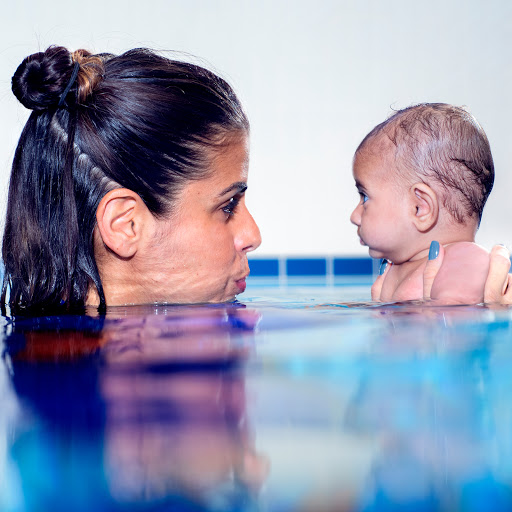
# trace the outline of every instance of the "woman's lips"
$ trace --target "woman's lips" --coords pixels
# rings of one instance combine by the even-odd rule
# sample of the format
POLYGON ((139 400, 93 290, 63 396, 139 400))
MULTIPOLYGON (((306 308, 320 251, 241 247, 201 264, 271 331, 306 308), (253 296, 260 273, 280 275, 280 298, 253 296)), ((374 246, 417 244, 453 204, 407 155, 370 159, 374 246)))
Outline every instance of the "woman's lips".
POLYGON ((246 287, 246 278, 243 278, 236 281, 236 284, 239 290, 239 293, 243 293, 245 291, 246 287))

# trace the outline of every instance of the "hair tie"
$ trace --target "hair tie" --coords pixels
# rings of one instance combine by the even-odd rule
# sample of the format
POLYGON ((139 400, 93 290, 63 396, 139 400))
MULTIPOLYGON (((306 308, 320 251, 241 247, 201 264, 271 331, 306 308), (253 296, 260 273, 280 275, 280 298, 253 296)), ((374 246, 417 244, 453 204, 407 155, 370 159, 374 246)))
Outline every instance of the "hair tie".
POLYGON ((60 97, 57 107, 58 108, 62 107, 65 101, 66 97, 74 83, 78 75, 80 64, 77 62, 75 62, 73 70, 69 81, 65 89, 60 97))

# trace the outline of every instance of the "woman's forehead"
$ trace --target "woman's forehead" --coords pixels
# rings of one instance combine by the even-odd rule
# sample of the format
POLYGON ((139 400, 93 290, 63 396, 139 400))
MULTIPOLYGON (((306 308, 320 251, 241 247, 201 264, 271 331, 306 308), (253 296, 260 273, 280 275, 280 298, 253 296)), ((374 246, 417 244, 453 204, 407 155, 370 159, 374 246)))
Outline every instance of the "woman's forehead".
POLYGON ((248 136, 234 138, 229 144, 222 147, 221 151, 217 151, 211 163, 209 175, 213 182, 225 183, 227 181, 231 180, 234 182, 247 181, 249 166, 249 145, 248 136))

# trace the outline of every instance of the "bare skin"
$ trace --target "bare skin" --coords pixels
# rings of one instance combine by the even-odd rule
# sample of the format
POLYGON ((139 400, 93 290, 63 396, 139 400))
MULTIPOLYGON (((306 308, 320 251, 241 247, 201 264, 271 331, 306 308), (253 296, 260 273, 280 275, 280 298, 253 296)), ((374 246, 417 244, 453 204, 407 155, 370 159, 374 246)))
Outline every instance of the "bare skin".
POLYGON ((442 264, 430 287, 429 297, 445 303, 474 304, 484 301, 484 287, 489 267, 489 252, 474 243, 478 222, 477 217, 470 217, 463 223, 456 222, 443 205, 438 190, 412 175, 398 174, 393 149, 389 140, 383 136, 357 153, 354 160, 353 174, 361 199, 351 216, 352 223, 356 225, 361 244, 369 247, 370 257, 386 259, 392 263, 386 273, 378 279, 372 288, 372 299, 386 302, 424 299, 424 274, 426 270, 431 240, 438 240, 446 249, 442 264))
MULTIPOLYGON (((97 224, 95 231, 95 255, 103 285, 106 301, 110 305, 153 303, 197 303, 230 301, 245 290, 245 280, 249 273, 247 253, 257 248, 261 242, 259 230, 245 204, 248 172, 248 140, 245 135, 236 137, 226 148, 212 155, 210 172, 204 179, 187 182, 175 200, 170 214, 160 218, 155 217, 136 193, 127 189, 115 189, 106 194, 100 203, 96 214, 97 224)), ((97 293, 92 288, 88 298, 87 305, 96 305, 100 302, 97 293)))
MULTIPOLYGON (((512 304, 512 275, 508 273, 511 267, 510 254, 507 248, 501 245, 495 245, 491 251, 489 259, 489 269, 484 288, 484 303, 494 305, 508 305, 512 304)), ((431 295, 432 286, 439 271, 443 264, 445 253, 444 249, 441 245, 438 257, 428 261, 425 268, 424 275, 424 299, 429 299, 431 295)), ((379 288, 381 287, 388 269, 387 268, 383 275, 379 276, 374 283, 376 293, 379 293, 379 288)))
POLYGON ((491 252, 489 273, 485 285, 484 295, 486 303, 502 304, 507 305, 512 304, 512 275, 508 273, 511 267, 510 254, 506 247, 500 245, 495 245, 491 252))
POLYGON ((430 278, 428 272, 433 270, 427 255, 420 259, 398 265, 391 265, 384 275, 378 277, 372 288, 372 300, 389 302, 428 298, 446 304, 476 304, 484 301, 484 289, 489 269, 489 253, 483 248, 471 242, 460 242, 444 246, 442 260, 436 261, 435 274, 430 278), (425 276, 427 276, 429 288, 425 289, 425 276))
MULTIPOLYGON (((501 245, 495 245, 492 249, 489 256, 489 270, 485 281, 484 290, 484 303, 494 305, 508 305, 512 304, 512 274, 508 273, 511 267, 510 254, 507 248, 501 245)), ((426 262, 423 274, 423 300, 430 300, 432 288, 437 275, 444 262, 445 250, 441 244, 438 256, 426 262)), ((382 274, 377 277, 372 287, 372 297, 380 297, 382 286, 391 267, 389 264, 382 274)))

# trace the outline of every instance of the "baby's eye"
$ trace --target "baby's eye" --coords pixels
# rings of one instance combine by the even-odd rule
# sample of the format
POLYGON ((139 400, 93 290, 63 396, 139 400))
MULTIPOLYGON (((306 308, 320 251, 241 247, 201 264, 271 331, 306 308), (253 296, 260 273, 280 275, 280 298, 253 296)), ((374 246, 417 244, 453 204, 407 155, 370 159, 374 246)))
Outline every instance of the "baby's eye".
POLYGON ((360 191, 360 195, 362 204, 366 203, 367 199, 368 201, 368 196, 365 194, 361 192, 360 191))

